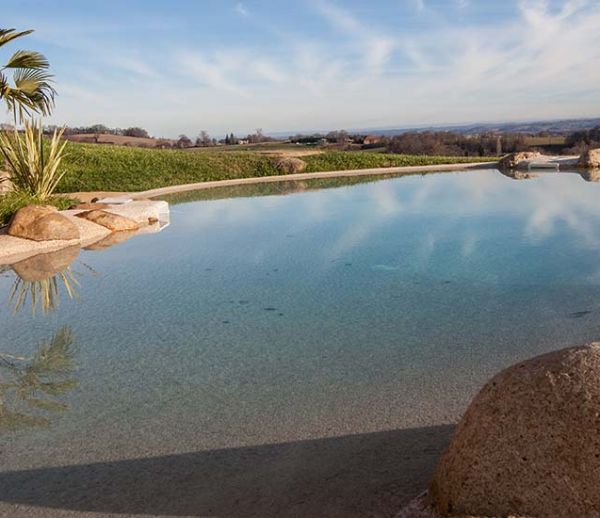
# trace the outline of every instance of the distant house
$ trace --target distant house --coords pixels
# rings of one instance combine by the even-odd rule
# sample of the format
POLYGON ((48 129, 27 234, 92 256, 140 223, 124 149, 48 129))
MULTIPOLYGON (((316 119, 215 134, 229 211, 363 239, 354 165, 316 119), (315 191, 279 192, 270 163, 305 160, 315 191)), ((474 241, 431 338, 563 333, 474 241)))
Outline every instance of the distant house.
POLYGON ((236 142, 241 145, 245 145, 249 143, 249 140, 247 139, 240 139, 236 142))
POLYGON ((381 138, 380 136, 372 135, 368 135, 364 138, 363 143, 365 145, 373 145, 377 144, 381 142, 381 138))

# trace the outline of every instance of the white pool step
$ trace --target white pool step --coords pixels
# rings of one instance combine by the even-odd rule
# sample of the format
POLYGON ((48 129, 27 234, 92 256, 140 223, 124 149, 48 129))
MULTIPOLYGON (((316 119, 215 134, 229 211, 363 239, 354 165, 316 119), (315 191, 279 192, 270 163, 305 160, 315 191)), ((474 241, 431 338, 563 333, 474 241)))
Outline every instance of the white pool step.
POLYGON ((528 165, 528 171, 530 171, 536 169, 546 169, 553 170, 557 172, 559 171, 560 167, 558 162, 542 161, 544 162, 529 162, 528 165))

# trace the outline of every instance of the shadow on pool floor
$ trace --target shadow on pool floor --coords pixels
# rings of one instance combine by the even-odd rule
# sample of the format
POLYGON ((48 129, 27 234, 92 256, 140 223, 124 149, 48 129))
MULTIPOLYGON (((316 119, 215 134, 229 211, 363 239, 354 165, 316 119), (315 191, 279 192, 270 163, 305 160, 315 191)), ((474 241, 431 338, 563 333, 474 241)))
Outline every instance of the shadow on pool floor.
POLYGON ((454 426, 444 425, 303 441, 117 461, 0 473, 0 514, 17 511, 22 515, 61 516, 63 510, 70 511, 158 516, 162 515, 225 518, 292 518, 391 517, 409 500, 425 488, 439 456, 448 443, 454 426))

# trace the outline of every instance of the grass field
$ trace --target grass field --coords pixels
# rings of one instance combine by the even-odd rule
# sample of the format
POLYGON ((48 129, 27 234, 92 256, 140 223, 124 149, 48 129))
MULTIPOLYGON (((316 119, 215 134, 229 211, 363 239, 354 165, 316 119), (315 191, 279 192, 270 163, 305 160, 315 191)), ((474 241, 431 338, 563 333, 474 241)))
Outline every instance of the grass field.
POLYGON ((188 152, 196 153, 209 152, 207 153, 222 152, 235 152, 244 151, 255 152, 260 154, 295 155, 317 154, 322 152, 321 146, 299 145, 287 142, 268 142, 253 144, 243 144, 214 147, 194 147, 184 149, 188 152))
MULTIPOLYGON (((63 162, 67 173, 59 185, 58 192, 101 191, 139 191, 168 186, 198 182, 238 178, 259 177, 281 174, 272 164, 272 157, 244 151, 234 152, 205 151, 197 153, 180 150, 164 150, 75 143, 68 144, 68 155, 63 162)), ((414 156, 361 152, 341 152, 337 151, 302 157, 307 163, 307 172, 452 163, 464 163, 482 161, 487 159, 456 157, 436 157, 414 156)))

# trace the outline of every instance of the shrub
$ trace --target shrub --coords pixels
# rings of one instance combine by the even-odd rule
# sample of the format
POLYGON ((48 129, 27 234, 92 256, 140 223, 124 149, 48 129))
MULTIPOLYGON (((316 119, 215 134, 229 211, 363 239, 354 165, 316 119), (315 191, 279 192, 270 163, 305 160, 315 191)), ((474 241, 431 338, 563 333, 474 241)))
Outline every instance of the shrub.
POLYGON ((41 119, 37 124, 33 121, 25 123, 23 135, 16 130, 11 132, 7 131, 0 133, 0 149, 5 161, 5 167, 8 172, 15 191, 27 194, 42 199, 51 196, 65 172, 59 169, 64 153, 68 141, 60 142, 64 129, 55 130, 49 142, 45 142, 41 119))

